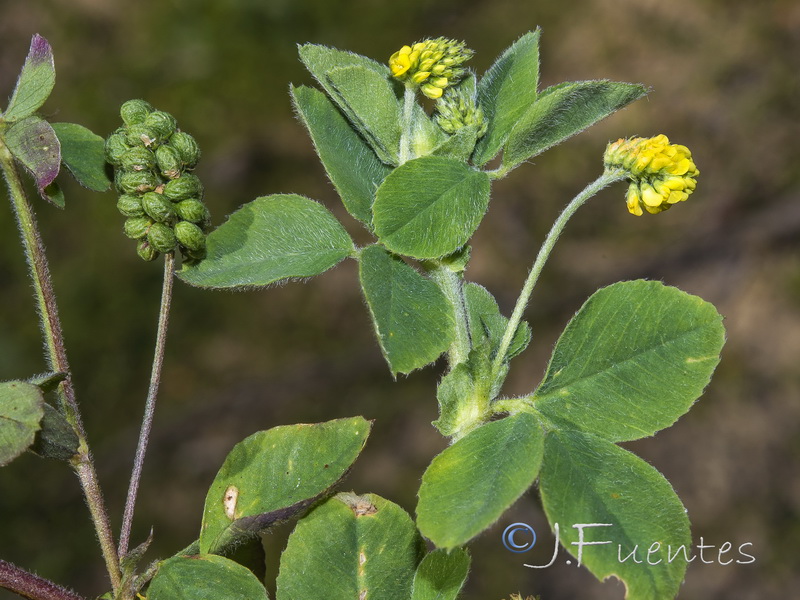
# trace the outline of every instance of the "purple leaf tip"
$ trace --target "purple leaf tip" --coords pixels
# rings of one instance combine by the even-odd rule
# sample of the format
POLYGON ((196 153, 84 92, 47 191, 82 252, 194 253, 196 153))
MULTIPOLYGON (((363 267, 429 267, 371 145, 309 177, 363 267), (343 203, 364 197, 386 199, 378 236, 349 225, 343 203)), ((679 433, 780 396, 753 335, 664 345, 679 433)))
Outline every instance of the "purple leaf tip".
POLYGON ((45 38, 38 34, 34 34, 31 41, 31 44, 27 60, 33 66, 41 63, 53 61, 52 49, 49 43, 45 38))

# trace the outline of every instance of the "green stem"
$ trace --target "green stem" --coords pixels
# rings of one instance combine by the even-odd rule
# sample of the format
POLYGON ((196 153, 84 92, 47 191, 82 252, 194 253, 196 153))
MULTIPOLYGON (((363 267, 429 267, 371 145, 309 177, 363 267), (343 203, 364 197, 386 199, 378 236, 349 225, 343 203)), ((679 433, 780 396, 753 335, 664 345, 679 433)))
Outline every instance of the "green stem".
POLYGON ((165 254, 164 275, 155 349, 150 382, 140 434, 124 512, 118 552, 119 556, 124 556, 128 550, 134 511, 144 460, 152 426, 164 358, 166 340, 173 289, 175 269, 175 258, 173 252, 165 254))
POLYGON ((405 86, 402 115, 399 159, 400 166, 412 158, 411 140, 413 135, 413 111, 416 99, 416 88, 405 86))
POLYGON ((514 310, 505 330, 501 343, 492 365, 492 380, 499 374, 507 352, 540 274, 556 242, 567 222, 577 210, 581 206, 590 198, 607 186, 624 178, 624 173, 619 170, 605 172, 598 178, 587 186, 570 202, 555 222, 541 247, 517 300, 514 310))
POLYGON ((64 340, 44 246, 36 223, 35 216, 26 195, 11 153, 0 139, 0 167, 6 180, 10 196, 17 220, 34 288, 40 322, 46 346, 48 366, 53 371, 67 374, 67 378, 58 385, 59 400, 65 416, 79 439, 78 453, 70 460, 80 481, 95 528, 112 585, 115 591, 121 583, 119 561, 108 516, 76 399, 66 354, 64 340))
POLYGON ((463 293, 463 285, 462 278, 446 266, 442 265, 437 265, 429 271, 432 278, 439 286, 452 306, 455 320, 455 338, 448 352, 448 360, 450 369, 467 360, 471 346, 471 339, 465 301, 463 293))
POLYGON ((496 415, 506 413, 515 414, 521 412, 530 412, 534 410, 532 401, 525 397, 520 398, 511 398, 499 399, 494 402, 491 407, 491 412, 496 415))

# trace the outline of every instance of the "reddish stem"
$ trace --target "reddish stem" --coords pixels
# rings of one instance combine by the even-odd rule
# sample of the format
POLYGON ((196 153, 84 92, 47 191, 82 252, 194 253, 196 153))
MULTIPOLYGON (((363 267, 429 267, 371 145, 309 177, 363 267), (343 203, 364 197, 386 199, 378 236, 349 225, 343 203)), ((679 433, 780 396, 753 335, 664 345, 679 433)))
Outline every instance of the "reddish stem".
POLYGON ((32 600, 84 600, 82 597, 45 579, 21 569, 10 563, 0 560, 0 587, 7 589, 25 598, 32 600))

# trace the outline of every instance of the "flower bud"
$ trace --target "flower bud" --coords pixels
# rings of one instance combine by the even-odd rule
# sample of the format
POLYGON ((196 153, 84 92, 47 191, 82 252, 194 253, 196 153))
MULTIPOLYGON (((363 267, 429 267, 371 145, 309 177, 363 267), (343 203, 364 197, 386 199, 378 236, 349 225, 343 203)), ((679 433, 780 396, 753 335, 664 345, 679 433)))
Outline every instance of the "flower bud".
POLYGON ((176 243, 176 238, 172 228, 162 223, 153 223, 150 227, 147 233, 147 238, 149 242, 155 250, 166 253, 174 250, 176 243))
POLYGON ((154 190, 160 183, 156 175, 150 171, 117 171, 115 178, 116 187, 121 192, 129 194, 136 194, 154 190))
POLYGON ((180 177, 167 182, 162 192, 165 197, 174 202, 193 197, 201 197, 203 192, 203 188, 199 179, 194 174, 185 174, 180 177))
POLYGON ((170 179, 175 179, 181 176, 181 170, 183 165, 177 150, 170 145, 160 145, 155 152, 155 157, 161 174, 170 179))
POLYGON ((143 123, 154 130, 159 138, 163 140, 167 139, 175 132, 177 125, 175 118, 170 114, 164 111, 155 110, 148 115, 143 123))
POLYGON ((147 192, 142 197, 141 202, 144 212, 155 221, 159 223, 168 223, 174 221, 176 216, 176 212, 171 202, 160 194, 153 192, 147 192))
POLYGON ((144 100, 135 99, 125 102, 120 109, 120 115, 124 123, 129 126, 143 123, 148 114, 149 114, 153 111, 153 107, 144 100))
POLYGON ((159 252, 146 240, 141 240, 137 246, 137 255, 144 260, 149 262, 155 260, 159 256, 159 252))
POLYGON ((134 195, 124 194, 119 197, 117 204, 117 208, 122 215, 128 217, 139 217, 144 216, 144 211, 141 199, 134 195))
POLYGON ((475 126, 479 139, 486 133, 488 126, 482 109, 476 103, 476 99, 470 94, 462 90, 460 86, 455 88, 449 88, 440 101, 436 103, 436 123, 447 133, 452 134, 464 127, 475 126))
POLYGON ((124 226, 124 232, 126 236, 132 239, 141 239, 147 236, 149 228, 153 225, 153 221, 147 217, 133 217, 126 219, 124 226))
POLYGON ((116 166, 118 165, 122 157, 131 147, 127 142, 123 127, 118 130, 118 131, 109 136, 105 143, 105 157, 108 162, 116 166))
POLYGON ((206 237, 202 230, 197 225, 184 221, 176 223, 174 230, 177 241, 183 246, 189 250, 195 252, 199 252, 205 249, 206 243, 206 237))
POLYGON ((200 156, 200 150, 194 138, 190 135, 181 131, 176 131, 170 139, 169 145, 177 150, 184 167, 189 169, 194 168, 198 161, 200 156))
POLYGON ((188 198, 190 199, 183 200, 174 204, 175 211, 182 220, 197 224, 203 223, 208 220, 209 216, 208 210, 204 204, 195 198, 188 198))
POLYGON ((119 162, 119 166, 126 171, 140 171, 149 170, 156 166, 156 158, 153 152, 142 146, 136 146, 131 148, 123 154, 119 162))

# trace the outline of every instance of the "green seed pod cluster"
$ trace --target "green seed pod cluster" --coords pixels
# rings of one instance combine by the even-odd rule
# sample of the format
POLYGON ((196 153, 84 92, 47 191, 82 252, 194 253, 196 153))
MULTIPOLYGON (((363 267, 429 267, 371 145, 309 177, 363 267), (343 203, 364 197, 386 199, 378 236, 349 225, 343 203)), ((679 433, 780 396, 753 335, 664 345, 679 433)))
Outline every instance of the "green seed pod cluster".
POLYGON ((120 195, 116 206, 125 219, 124 234, 137 241, 137 253, 143 260, 153 261, 161 254, 180 250, 186 262, 196 262, 205 257, 207 232, 210 224, 208 211, 203 201, 203 187, 199 179, 191 172, 198 162, 200 152, 196 142, 192 136, 178 129, 175 118, 167 112, 156 110, 144 100, 131 100, 121 105, 120 114, 124 125, 110 135, 105 144, 106 159, 114 168, 115 186, 120 195))

